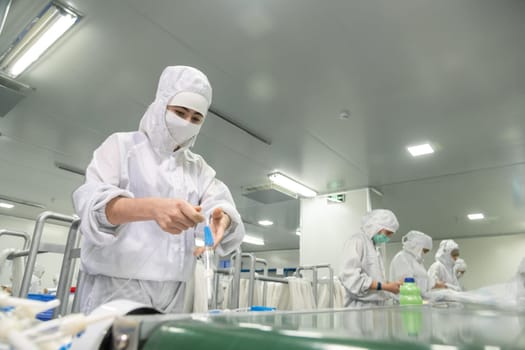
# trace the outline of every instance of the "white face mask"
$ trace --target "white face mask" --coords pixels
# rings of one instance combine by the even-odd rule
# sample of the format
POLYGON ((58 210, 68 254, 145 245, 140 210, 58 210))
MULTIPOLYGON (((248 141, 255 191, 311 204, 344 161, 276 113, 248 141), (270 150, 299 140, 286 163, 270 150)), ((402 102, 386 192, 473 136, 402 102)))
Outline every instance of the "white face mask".
POLYGON ((185 120, 181 118, 175 113, 171 111, 167 110, 165 115, 166 125, 169 132, 172 138, 178 146, 183 145, 199 133, 202 124, 197 125, 185 120))

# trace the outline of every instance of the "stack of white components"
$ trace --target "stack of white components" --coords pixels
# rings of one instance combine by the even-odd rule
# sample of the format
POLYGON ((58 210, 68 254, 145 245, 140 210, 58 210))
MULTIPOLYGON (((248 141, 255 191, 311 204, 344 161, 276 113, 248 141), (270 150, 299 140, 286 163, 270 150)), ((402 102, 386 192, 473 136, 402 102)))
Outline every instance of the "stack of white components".
POLYGON ((254 305, 263 305, 263 282, 261 281, 255 280, 254 292, 253 299, 253 305, 249 305, 248 301, 249 299, 249 279, 241 278, 240 282, 239 303, 239 308, 248 308, 254 305))
POLYGON ((222 275, 218 274, 219 282, 219 288, 217 292, 217 308, 222 309, 228 309, 229 307, 230 296, 231 286, 233 282, 233 276, 229 275, 222 275))
MULTIPOLYGON (((239 309, 245 309, 255 305, 273 307, 279 310, 306 310, 326 308, 330 308, 330 282, 327 278, 319 280, 318 289, 318 301, 317 306, 313 293, 312 282, 307 279, 295 277, 290 277, 286 278, 289 283, 270 282, 266 282, 255 280, 254 292, 252 305, 248 304, 249 296, 249 279, 244 276, 240 279, 239 302, 239 309), (263 289, 265 285, 267 289, 266 298, 266 303, 263 299, 263 289)), ((194 277, 194 287, 188 286, 186 291, 193 294, 193 298, 192 309, 187 312, 207 312, 206 295, 206 281, 204 277, 204 267, 199 260, 196 266, 194 277)), ((218 309, 228 309, 230 300, 233 281, 233 277, 229 275, 218 275, 219 281, 219 288, 216 296, 218 309)), ((340 308, 344 306, 344 297, 345 291, 343 286, 336 276, 333 281, 334 304, 334 308, 340 308)))
POLYGON ((108 314, 99 316, 95 315, 86 316, 82 314, 72 314, 56 319, 44 322, 39 321, 34 317, 40 312, 57 307, 61 303, 56 299, 45 302, 11 297, 4 293, 0 293, 0 307, 14 307, 14 310, 5 311, 0 313, 0 349, 7 345, 12 349, 22 350, 55 349, 65 349, 70 347, 72 342, 73 338, 86 329, 89 325, 109 319, 113 319, 117 314, 108 314))
MULTIPOLYGON (((318 281, 318 287, 317 291, 318 299, 318 304, 317 302, 318 309, 330 308, 330 282, 329 278, 323 278, 318 281)), ((333 288, 334 308, 342 308, 344 305, 344 299, 345 291, 343 286, 338 277, 334 277, 332 282, 333 284, 333 288)))
POLYGON ((272 282, 265 282, 267 286, 267 301, 265 306, 277 308, 275 309, 279 310, 291 310, 290 301, 289 287, 286 283, 272 282))
POLYGON ((308 310, 315 309, 316 307, 315 301, 313 293, 312 283, 308 280, 300 278, 294 277, 287 277, 289 289, 290 310, 308 310))
POLYGON ((208 300, 207 298, 208 294, 207 287, 208 289, 207 283, 204 264, 201 260, 197 260, 194 273, 194 287, 193 294, 194 292, 193 306, 192 311, 195 313, 204 313, 208 311, 208 300))

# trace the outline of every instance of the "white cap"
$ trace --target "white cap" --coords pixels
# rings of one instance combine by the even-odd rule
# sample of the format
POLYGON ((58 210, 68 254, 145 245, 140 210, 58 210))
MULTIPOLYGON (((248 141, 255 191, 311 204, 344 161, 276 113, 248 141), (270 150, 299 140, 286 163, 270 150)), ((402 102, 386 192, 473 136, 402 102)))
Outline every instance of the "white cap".
POLYGON ((200 94, 194 92, 184 91, 176 94, 169 100, 168 105, 173 106, 179 106, 191 109, 200 113, 205 117, 207 113, 208 107, 208 102, 206 98, 200 94))

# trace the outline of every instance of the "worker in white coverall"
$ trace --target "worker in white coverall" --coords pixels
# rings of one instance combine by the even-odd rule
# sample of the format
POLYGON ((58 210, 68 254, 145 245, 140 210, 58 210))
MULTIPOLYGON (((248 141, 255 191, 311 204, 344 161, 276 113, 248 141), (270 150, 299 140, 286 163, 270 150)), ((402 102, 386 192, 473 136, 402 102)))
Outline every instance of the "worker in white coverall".
POLYGON ((182 311, 186 281, 191 278, 195 262, 195 236, 202 236, 205 223, 208 219, 214 238, 214 247, 219 255, 225 255, 239 247, 244 236, 244 227, 229 190, 224 183, 215 178, 215 171, 201 157, 190 150, 204 121, 211 103, 212 89, 207 77, 197 69, 183 66, 171 66, 162 71, 155 99, 142 117, 138 131, 113 133, 95 151, 86 172, 86 181, 73 194, 75 209, 81 220, 80 229, 84 237, 81 252, 81 269, 84 275, 79 287, 81 311, 88 313, 100 305, 115 299, 126 299, 145 304, 165 313, 182 311))
POLYGON ((361 230, 350 237, 343 247, 340 279, 346 291, 345 306, 350 307, 382 306, 388 301, 392 299, 392 295, 387 292, 398 294, 401 281, 386 282, 383 258, 377 248, 379 244, 386 243, 399 227, 397 219, 393 212, 383 209, 376 209, 366 214, 362 220, 361 230))
POLYGON ((415 279, 415 281, 423 296, 434 286, 434 282, 430 281, 426 269, 423 264, 424 255, 428 253, 432 248, 432 238, 424 233, 422 232, 413 230, 407 233, 402 239, 403 249, 395 255, 390 264, 390 280, 402 280, 407 277, 411 277, 415 279))
POLYGON ((461 281, 461 280, 464 276, 464 275, 467 270, 467 265, 464 259, 459 258, 455 261, 453 270, 456 277, 461 290, 465 290, 461 281))
POLYGON ((460 291, 461 289, 458 281, 453 269, 455 261, 459 258, 459 246, 454 240, 442 240, 435 256, 435 262, 430 267, 428 271, 429 279, 435 281, 434 288, 447 288, 453 290, 460 291))

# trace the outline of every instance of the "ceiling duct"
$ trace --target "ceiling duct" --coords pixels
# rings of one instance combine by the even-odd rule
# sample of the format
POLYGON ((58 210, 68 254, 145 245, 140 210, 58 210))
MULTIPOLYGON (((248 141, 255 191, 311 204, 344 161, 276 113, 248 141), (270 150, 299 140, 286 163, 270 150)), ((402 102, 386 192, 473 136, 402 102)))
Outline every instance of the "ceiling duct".
POLYGON ((257 186, 245 187, 243 189, 242 195, 256 201, 266 204, 270 204, 297 198, 297 195, 283 188, 272 183, 260 185, 257 186))
POLYGON ((85 176, 85 170, 76 167, 68 164, 56 161, 55 164, 56 167, 62 170, 67 171, 74 174, 82 176, 85 176))
POLYGON ((0 117, 4 117, 11 110, 24 98, 26 97, 31 90, 29 86, 19 82, 3 74, 0 74, 0 117))

